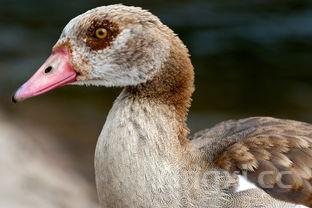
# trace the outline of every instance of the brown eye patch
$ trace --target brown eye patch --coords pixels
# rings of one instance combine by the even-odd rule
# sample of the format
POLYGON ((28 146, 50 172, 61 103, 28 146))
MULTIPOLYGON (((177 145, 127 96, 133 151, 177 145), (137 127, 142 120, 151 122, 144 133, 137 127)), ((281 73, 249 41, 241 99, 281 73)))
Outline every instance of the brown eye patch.
POLYGON ((86 34, 87 38, 86 44, 93 50, 99 50, 104 49, 110 46, 114 39, 116 38, 120 31, 117 25, 107 20, 93 20, 90 27, 88 29, 86 34), (100 28, 106 30, 107 34, 106 34, 105 38, 99 38, 97 34, 100 28))

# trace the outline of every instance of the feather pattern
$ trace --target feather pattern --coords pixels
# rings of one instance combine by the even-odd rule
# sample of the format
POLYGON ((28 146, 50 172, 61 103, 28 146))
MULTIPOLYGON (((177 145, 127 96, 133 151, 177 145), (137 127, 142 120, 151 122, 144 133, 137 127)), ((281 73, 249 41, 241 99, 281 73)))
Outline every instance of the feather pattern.
POLYGON ((311 184, 312 174, 312 125, 302 122, 264 117, 255 117, 236 121, 232 120, 221 123, 210 129, 201 131, 194 135, 192 143, 204 153, 206 159, 209 163, 232 173, 243 174, 248 177, 247 179, 277 199, 293 203, 303 204, 312 208, 312 188, 311 184))

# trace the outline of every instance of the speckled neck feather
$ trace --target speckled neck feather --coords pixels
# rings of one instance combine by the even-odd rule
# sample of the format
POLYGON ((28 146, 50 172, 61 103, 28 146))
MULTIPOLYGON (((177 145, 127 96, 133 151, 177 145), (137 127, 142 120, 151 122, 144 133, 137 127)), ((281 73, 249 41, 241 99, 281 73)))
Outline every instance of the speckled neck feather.
POLYGON ((181 41, 181 40, 176 37, 174 37, 172 41, 172 45, 168 59, 163 65, 161 71, 151 80, 137 86, 131 86, 126 88, 127 91, 136 97, 150 100, 152 102, 159 102, 167 105, 174 108, 177 118, 180 123, 180 132, 179 139, 182 145, 189 141, 187 137, 189 130, 186 125, 187 114, 191 103, 191 97, 194 90, 194 75, 193 66, 190 60, 188 50, 181 41))

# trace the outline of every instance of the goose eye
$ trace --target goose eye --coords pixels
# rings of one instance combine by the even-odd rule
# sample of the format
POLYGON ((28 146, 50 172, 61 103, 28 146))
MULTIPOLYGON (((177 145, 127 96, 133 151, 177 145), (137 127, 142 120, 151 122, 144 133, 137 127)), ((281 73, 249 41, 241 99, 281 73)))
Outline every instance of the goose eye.
POLYGON ((102 39, 106 38, 108 33, 106 29, 104 28, 100 28, 96 30, 95 34, 96 38, 101 39, 102 39))
POLYGON ((118 25, 111 22, 107 20, 94 20, 86 31, 86 33, 81 36, 86 45, 90 47, 90 49, 95 50, 100 50, 104 49, 108 47, 112 44, 114 40, 120 32, 118 25))

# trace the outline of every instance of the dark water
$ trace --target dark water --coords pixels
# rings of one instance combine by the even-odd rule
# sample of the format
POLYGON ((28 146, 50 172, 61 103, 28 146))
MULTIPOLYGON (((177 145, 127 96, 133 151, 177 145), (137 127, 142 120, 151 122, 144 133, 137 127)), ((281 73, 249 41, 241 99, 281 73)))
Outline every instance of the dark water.
MULTIPOLYGON (((206 1, 150 1, 122 1, 128 5, 141 6, 151 11, 176 32, 190 49, 196 72, 196 91, 193 97, 194 101, 190 113, 190 127, 195 130, 206 127, 220 120, 258 115, 265 115, 296 119, 312 122, 312 0, 260 0, 222 1, 218 0, 206 1)), ((52 45, 56 42, 62 29, 71 18, 93 7, 115 3, 120 3, 120 1, 65 1, 61 0, 37 1, 8 1, 0 0, 0 6, 0 104, 2 109, 15 119, 33 123, 64 139, 65 144, 79 156, 85 151, 90 156, 85 160, 91 160, 94 144, 111 104, 119 89, 68 87, 13 107, 9 101, 10 94, 37 69, 49 54, 52 45)))

